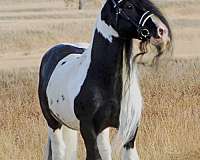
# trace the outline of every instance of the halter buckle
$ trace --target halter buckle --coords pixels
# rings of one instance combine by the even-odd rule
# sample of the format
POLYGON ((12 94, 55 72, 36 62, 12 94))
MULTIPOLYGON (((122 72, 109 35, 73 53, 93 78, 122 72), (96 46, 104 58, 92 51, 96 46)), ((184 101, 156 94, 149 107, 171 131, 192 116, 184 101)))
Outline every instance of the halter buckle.
POLYGON ((143 27, 141 29, 140 27, 137 31, 139 34, 141 40, 143 40, 151 37, 149 36, 151 35, 148 29, 143 27))

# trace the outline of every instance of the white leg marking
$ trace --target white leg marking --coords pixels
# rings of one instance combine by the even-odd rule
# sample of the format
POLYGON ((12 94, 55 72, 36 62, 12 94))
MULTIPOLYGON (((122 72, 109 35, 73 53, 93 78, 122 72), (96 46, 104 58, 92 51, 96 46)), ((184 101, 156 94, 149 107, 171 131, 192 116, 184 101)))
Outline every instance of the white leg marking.
POLYGON ((65 156, 65 149, 66 149, 63 137, 62 128, 60 129, 55 130, 55 131, 54 133, 52 129, 49 129, 50 139, 51 139, 52 155, 52 160, 64 160, 65 156))
POLYGON ((63 129, 63 136, 66 147, 66 149, 65 160, 76 160, 77 158, 77 146, 78 138, 77 131, 70 129, 69 128, 64 126, 63 129))
POLYGON ((122 150, 122 160, 139 160, 139 158, 136 148, 136 147, 135 145, 133 149, 126 150, 124 147, 122 150))
POLYGON ((109 136, 109 128, 106 129, 97 136, 97 143, 98 147, 102 160, 112 160, 111 153, 111 148, 109 136))

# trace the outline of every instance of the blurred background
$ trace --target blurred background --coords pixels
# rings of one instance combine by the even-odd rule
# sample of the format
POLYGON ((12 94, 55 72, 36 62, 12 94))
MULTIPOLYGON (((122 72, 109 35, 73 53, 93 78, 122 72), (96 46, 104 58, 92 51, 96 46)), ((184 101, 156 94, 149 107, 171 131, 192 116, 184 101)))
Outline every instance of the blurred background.
MULTIPOLYGON (((55 44, 63 42, 90 42, 90 39, 96 16, 101 6, 101 0, 80 0, 82 5, 82 9, 78 10, 80 4, 78 0, 3 0, 5 1, 0 0, 0 58, 0 68, 14 67, 30 65, 34 66, 38 64, 40 55, 48 48, 55 44)), ((179 1, 171 0, 154 0, 164 13, 168 19, 173 29, 175 48, 174 55, 177 57, 190 57, 198 56, 200 47, 199 43, 200 33, 200 1, 196 0, 177 0, 179 1)))

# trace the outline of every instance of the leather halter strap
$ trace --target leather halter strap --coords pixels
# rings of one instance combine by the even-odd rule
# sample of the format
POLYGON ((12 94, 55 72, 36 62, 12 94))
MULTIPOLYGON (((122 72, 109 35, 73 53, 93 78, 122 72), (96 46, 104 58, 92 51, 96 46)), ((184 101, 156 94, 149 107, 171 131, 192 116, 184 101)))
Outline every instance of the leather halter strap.
POLYGON ((115 0, 111 0, 113 4, 113 6, 116 11, 116 25, 118 25, 119 16, 120 16, 128 21, 134 25, 137 29, 138 34, 140 39, 143 40, 148 38, 149 36, 150 38, 150 33, 148 29, 145 26, 146 23, 148 19, 152 17, 153 15, 150 11, 146 11, 141 17, 139 21, 139 23, 130 18, 123 9, 119 6, 124 0, 120 0, 116 2, 115 0))

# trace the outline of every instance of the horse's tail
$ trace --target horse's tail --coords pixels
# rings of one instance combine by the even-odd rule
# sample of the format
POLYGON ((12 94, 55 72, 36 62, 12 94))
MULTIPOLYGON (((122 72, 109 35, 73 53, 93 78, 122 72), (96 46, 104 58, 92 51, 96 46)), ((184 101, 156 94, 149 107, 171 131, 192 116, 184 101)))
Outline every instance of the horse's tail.
POLYGON ((52 160, 52 154, 51 141, 50 137, 48 135, 48 140, 45 151, 45 159, 43 160, 52 160))

